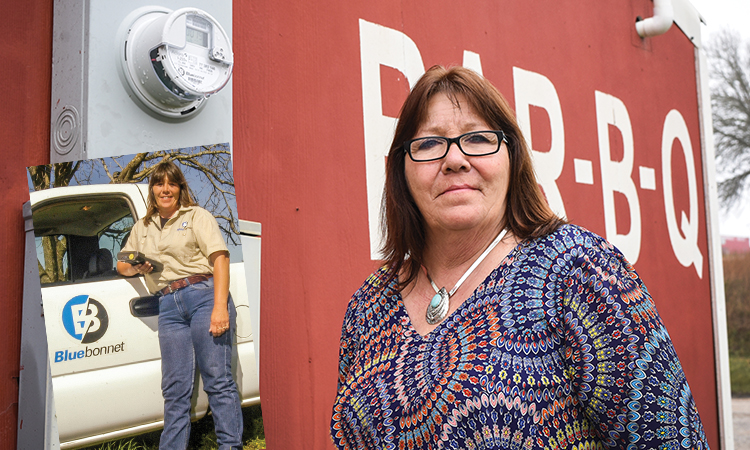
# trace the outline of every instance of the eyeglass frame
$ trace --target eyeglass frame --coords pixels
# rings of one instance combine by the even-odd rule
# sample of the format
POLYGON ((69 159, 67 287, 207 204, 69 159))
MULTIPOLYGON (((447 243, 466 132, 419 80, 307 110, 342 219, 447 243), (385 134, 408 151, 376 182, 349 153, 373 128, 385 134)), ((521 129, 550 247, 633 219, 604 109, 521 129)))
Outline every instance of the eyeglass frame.
POLYGON ((450 138, 442 136, 426 136, 405 141, 402 147, 412 161, 416 163, 437 161, 446 157, 452 144, 455 143, 462 153, 467 156, 487 156, 499 152, 503 142, 508 143, 506 134, 501 130, 478 130, 465 133, 453 138, 450 138), (497 149, 489 153, 475 154, 469 154, 465 152, 461 146, 460 141, 464 136, 470 135, 476 133, 493 133, 500 138, 497 149), (411 152, 411 145, 413 142, 431 138, 443 139, 448 142, 445 152, 442 156, 424 160, 415 160, 411 152))

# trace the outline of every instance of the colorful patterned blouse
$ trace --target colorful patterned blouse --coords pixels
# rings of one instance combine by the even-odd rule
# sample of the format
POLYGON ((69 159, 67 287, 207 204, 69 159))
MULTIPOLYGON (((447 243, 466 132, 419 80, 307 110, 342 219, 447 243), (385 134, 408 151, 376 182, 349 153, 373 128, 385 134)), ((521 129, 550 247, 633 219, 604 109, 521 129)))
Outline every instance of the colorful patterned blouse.
POLYGON ((394 281, 384 284, 389 272, 383 268, 371 275, 351 299, 342 329, 338 394, 334 405, 331 432, 336 447, 344 449, 596 449, 605 448, 650 449, 709 448, 688 384, 668 334, 643 283, 621 253, 602 238, 580 227, 565 225, 551 235, 518 245, 455 312, 424 338, 413 329, 394 281))

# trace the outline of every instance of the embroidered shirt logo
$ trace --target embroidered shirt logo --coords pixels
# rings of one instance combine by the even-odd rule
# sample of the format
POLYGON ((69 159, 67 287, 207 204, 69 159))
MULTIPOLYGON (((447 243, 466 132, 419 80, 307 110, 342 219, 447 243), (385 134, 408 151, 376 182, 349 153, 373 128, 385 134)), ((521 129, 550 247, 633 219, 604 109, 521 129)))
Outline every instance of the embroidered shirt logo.
POLYGON ((183 231, 187 230, 188 223, 189 222, 185 221, 181 223, 181 228, 180 228, 176 231, 183 231))

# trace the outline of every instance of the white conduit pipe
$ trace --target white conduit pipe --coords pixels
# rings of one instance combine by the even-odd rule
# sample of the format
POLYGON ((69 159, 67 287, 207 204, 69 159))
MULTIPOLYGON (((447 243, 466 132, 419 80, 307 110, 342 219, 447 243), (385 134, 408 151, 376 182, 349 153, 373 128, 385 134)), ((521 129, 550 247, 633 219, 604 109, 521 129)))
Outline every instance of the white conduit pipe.
POLYGON ((670 0, 654 0, 654 15, 653 17, 641 20, 637 20, 635 25, 638 35, 643 38, 656 36, 667 32, 672 25, 674 17, 674 11, 670 0))

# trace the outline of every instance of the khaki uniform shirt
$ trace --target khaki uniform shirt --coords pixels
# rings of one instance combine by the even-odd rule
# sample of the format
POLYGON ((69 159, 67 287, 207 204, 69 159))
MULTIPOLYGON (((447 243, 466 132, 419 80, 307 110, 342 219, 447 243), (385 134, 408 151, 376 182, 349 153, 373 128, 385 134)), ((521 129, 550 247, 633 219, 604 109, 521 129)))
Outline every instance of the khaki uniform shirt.
POLYGON ((159 215, 155 214, 149 220, 149 226, 144 225, 143 220, 138 220, 132 229, 127 242, 122 251, 139 251, 147 257, 164 264, 162 272, 153 271, 144 275, 147 287, 153 293, 167 286, 171 281, 199 274, 213 274, 213 269, 208 258, 214 252, 228 250, 215 218, 205 209, 195 206, 183 207, 161 228, 159 215))

